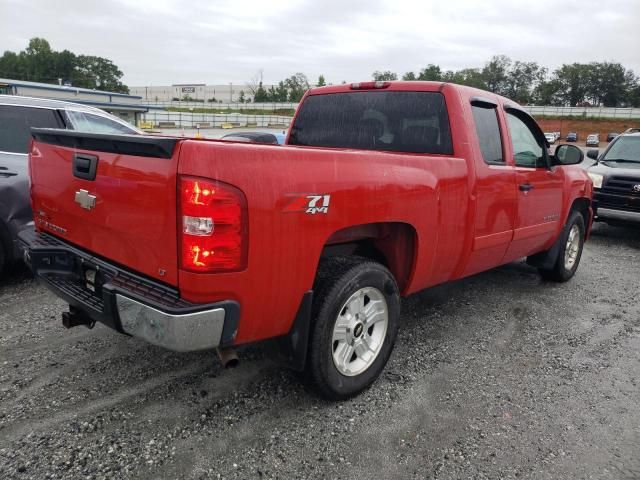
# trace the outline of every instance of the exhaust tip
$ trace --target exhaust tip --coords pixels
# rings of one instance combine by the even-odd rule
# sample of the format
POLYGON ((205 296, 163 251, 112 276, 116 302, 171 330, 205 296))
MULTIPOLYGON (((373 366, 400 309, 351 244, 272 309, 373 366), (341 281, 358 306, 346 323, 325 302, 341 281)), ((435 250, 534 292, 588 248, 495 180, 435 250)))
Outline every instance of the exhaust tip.
POLYGON ((218 348, 216 350, 221 363, 225 369, 228 369, 237 367, 239 363, 239 358, 235 349, 231 348, 224 348, 222 349, 218 348))

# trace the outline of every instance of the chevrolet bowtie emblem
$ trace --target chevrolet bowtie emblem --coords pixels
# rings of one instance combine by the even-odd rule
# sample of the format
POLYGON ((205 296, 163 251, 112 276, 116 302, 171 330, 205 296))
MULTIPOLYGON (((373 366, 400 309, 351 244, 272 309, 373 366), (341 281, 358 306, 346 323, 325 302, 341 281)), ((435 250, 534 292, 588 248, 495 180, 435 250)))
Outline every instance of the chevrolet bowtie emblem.
POLYGON ((75 202, 79 204, 83 208, 89 210, 95 207, 96 201, 96 196, 90 194, 87 190, 81 189, 75 193, 75 202))

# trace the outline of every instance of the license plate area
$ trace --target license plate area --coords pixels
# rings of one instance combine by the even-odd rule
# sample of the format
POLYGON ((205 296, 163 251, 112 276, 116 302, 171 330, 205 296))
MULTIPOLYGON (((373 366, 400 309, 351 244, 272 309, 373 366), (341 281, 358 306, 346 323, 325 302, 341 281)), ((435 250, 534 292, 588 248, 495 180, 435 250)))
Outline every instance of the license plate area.
POLYGON ((627 200, 627 206, 635 208, 640 208, 640 197, 628 197, 627 200))
POLYGON ((106 280, 103 269, 98 265, 72 252, 63 250, 50 250, 37 250, 31 252, 32 265, 39 274, 45 277, 52 277, 65 278, 67 282, 72 282, 89 293, 94 296, 101 297, 102 293, 102 286, 106 280))
POLYGON ((96 293, 97 281, 98 277, 98 273, 97 269, 90 267, 92 266, 83 265, 82 269, 83 275, 83 279, 84 287, 91 292, 96 293))

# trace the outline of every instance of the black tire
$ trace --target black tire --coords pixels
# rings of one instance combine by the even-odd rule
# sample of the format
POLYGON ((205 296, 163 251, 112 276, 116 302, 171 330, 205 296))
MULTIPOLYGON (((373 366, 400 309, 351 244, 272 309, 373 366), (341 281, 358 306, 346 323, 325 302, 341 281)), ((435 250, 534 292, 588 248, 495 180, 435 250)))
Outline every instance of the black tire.
POLYGON ((400 311, 400 298, 397 284, 389 270, 379 263, 360 257, 335 257, 321 262, 314 287, 314 295, 311 332, 306 370, 307 377, 323 397, 333 400, 343 400, 355 395, 371 385, 381 374, 391 354, 397 334, 400 311), (371 286, 383 295, 387 309, 387 327, 376 357, 366 369, 357 375, 349 376, 342 374, 335 365, 333 358, 333 336, 334 326, 347 300, 360 290, 371 286))
POLYGON ((4 272, 5 274, 8 267, 11 262, 10 250, 11 242, 8 232, 5 226, 0 221, 0 279, 4 272))
POLYGON ((0 238, 0 278, 2 278, 6 265, 6 257, 5 248, 2 241, 2 238, 0 238))
POLYGON ((571 279, 575 274, 580 262, 583 250, 585 238, 585 224, 584 219, 581 213, 575 210, 570 213, 566 226, 557 242, 560 242, 558 256, 553 267, 549 269, 539 269, 541 276, 546 280, 558 282, 565 282, 571 279), (575 225, 578 229, 579 233, 579 245, 577 255, 574 262, 569 269, 565 262, 565 255, 567 251, 567 244, 569 236, 575 225))

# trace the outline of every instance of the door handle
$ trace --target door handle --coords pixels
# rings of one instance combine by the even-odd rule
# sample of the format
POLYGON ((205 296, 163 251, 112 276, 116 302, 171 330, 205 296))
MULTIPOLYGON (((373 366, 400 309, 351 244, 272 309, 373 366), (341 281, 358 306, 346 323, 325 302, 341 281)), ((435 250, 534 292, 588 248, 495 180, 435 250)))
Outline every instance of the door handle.
POLYGON ((17 176, 18 174, 14 172, 10 172, 8 168, 3 166, 0 166, 0 177, 9 178, 13 176, 17 176))
POLYGON ((524 183, 526 184, 520 184, 519 186, 519 190, 526 193, 527 192, 528 192, 534 188, 534 185, 533 185, 529 183, 524 183))

